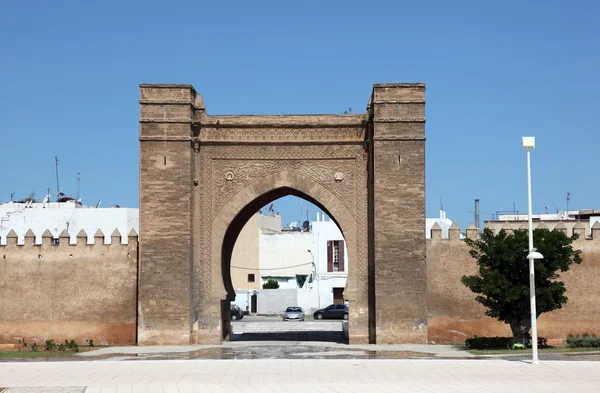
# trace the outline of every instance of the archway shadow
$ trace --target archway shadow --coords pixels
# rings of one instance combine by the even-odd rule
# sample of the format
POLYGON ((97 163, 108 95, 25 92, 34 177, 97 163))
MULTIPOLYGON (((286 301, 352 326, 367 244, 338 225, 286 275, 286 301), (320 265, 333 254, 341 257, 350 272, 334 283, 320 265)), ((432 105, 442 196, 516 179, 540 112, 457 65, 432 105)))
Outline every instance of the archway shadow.
POLYGON ((231 341, 236 341, 240 342, 249 341, 278 341, 289 342, 294 341, 317 342, 327 342, 332 343, 349 344, 343 332, 304 331, 301 332, 284 332, 262 333, 235 333, 231 335, 231 341))

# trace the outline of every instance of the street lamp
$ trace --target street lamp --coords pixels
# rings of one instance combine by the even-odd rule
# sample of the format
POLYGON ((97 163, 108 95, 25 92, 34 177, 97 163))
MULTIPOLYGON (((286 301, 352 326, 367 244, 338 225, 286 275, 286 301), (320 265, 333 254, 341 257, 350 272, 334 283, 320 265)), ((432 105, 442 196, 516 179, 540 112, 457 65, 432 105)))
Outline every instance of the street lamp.
POLYGON ((320 284, 319 275, 318 266, 315 265, 315 260, 311 250, 310 249, 306 250, 311 254, 312 259, 312 263, 313 267, 315 270, 315 275, 317 283, 318 305, 318 309, 320 309, 320 284))
POLYGON ((536 310, 535 289, 534 260, 537 259, 543 259, 542 254, 538 252, 533 246, 532 210, 531 181, 530 158, 530 153, 535 147, 535 137, 522 137, 522 146, 527 152, 527 169, 528 191, 528 237, 529 243, 527 259, 529 260, 530 303, 531 319, 532 341, 532 364, 539 364, 537 342, 536 310))

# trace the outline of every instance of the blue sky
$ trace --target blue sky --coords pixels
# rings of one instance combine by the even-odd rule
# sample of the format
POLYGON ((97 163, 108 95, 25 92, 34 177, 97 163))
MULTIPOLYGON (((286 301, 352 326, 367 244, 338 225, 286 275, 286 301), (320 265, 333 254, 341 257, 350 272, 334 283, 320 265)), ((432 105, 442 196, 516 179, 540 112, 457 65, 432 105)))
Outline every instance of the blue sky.
MULTIPOLYGON (((86 204, 139 206, 138 148, 139 83, 192 83, 203 96, 209 113, 340 113, 351 106, 355 113, 363 112, 374 82, 427 82, 426 135, 427 217, 437 217, 441 197, 447 215, 463 228, 472 220, 474 199, 481 199, 481 220, 490 219, 494 211, 514 208, 526 213, 526 163, 520 137, 524 135, 536 135, 538 145, 532 156, 534 211, 565 209, 567 192, 571 192, 571 208, 600 208, 600 184, 595 177, 596 156, 600 143, 597 117, 600 113, 600 3, 595 1, 391 1, 387 2, 319 1, 290 2, 106 1, 98 2, 64 1, 5 1, 0 3, 0 151, 3 167, 0 183, 0 201, 25 197, 34 190, 39 198, 50 188, 56 193, 54 155, 60 156, 61 187, 69 194, 75 194, 77 170, 81 172, 81 196, 86 204)), ((276 208, 287 222, 298 218, 300 209, 298 200, 278 201, 276 208)))

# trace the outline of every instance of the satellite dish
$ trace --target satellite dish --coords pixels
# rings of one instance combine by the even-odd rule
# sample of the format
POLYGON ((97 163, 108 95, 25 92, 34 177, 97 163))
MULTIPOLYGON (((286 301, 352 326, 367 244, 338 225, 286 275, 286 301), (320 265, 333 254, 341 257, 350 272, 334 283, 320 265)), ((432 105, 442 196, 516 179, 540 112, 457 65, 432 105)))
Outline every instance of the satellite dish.
POLYGON ((310 227, 310 224, 308 220, 304 221, 302 226, 305 231, 308 231, 310 227))
POLYGON ((272 202, 268 209, 268 211, 273 211, 273 204, 272 202))

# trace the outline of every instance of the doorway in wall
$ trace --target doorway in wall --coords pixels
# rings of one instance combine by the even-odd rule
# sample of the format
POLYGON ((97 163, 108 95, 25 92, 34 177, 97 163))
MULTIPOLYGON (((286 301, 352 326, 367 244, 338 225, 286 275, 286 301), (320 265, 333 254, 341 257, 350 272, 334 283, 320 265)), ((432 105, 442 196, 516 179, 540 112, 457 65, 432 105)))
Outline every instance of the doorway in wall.
POLYGON ((267 194, 265 198, 246 206, 227 229, 222 257, 224 281, 231 290, 231 301, 235 306, 249 311, 248 315, 235 320, 231 325, 231 341, 263 341, 267 340, 348 342, 343 333, 342 320, 349 317, 322 310, 334 303, 334 287, 344 289, 348 275, 347 252, 343 233, 334 218, 315 200, 306 195, 294 195, 293 189, 274 190, 286 196, 277 198, 267 194), (337 248, 330 247, 335 243, 337 248))
POLYGON ((333 303, 336 304, 344 304, 344 295, 343 297, 344 288, 342 287, 334 287, 333 290, 333 303))

